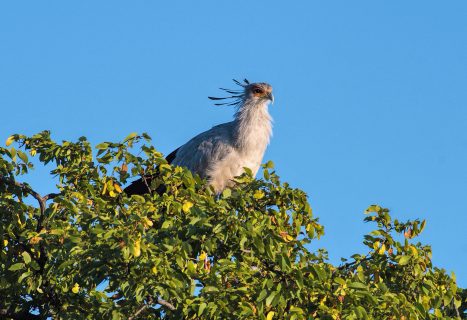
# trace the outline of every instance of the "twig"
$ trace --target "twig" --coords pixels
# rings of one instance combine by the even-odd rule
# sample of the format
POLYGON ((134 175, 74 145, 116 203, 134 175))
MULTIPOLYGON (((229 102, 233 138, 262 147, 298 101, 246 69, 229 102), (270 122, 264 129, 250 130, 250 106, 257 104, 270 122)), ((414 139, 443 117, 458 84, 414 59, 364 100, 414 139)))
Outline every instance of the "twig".
POLYGON ((175 310, 176 308, 172 304, 167 301, 160 298, 158 298, 157 301, 157 303, 170 309, 171 310, 175 310))
POLYGON ((453 309, 455 310, 457 318, 460 319, 461 319, 461 316, 459 311, 457 307, 455 305, 454 300, 453 298, 452 303, 453 309))
POLYGON ((149 308, 153 301, 152 297, 149 296, 147 300, 147 303, 143 304, 133 315, 128 318, 128 320, 132 320, 138 317, 142 312, 148 308, 149 308))
MULTIPOLYGON (((147 299, 147 302, 140 307, 133 315, 128 318, 128 320, 132 320, 136 319, 139 315, 147 309, 150 308, 153 302, 153 298, 149 296, 147 299)), ((157 298, 157 304, 159 304, 171 310, 175 310, 176 309, 173 304, 172 304, 165 300, 160 298, 157 298)))
POLYGON ((372 257, 372 256, 368 254, 366 257, 360 260, 356 260, 352 262, 347 263, 342 265, 337 268, 339 270, 343 270, 353 266, 358 263, 369 261, 372 257))
POLYGON ((129 317, 128 320, 132 320, 136 318, 140 314, 150 306, 147 304, 143 304, 135 313, 134 315, 129 317))
POLYGON ((145 174, 143 174, 142 177, 142 179, 144 183, 147 188, 149 193, 151 192, 151 189, 147 181, 145 174))

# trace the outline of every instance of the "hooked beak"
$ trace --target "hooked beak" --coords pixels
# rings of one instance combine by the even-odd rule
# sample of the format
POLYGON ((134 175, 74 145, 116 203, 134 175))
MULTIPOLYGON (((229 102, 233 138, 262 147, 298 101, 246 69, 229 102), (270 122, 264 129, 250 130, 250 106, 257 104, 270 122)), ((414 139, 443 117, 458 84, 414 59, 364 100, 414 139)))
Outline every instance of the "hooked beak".
POLYGON ((271 102, 272 105, 274 102, 274 97, 271 91, 270 94, 269 92, 267 96, 268 98, 271 102))

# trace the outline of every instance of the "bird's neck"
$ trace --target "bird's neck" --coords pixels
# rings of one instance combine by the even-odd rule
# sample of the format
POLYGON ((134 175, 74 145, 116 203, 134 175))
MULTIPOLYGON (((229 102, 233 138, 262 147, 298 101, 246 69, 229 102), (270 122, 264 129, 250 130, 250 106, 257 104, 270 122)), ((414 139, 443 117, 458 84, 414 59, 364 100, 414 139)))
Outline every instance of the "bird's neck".
POLYGON ((268 111, 268 102, 257 103, 246 101, 239 108, 236 113, 234 122, 235 126, 235 138, 237 147, 241 150, 245 150, 246 152, 257 151, 261 153, 264 152, 272 134, 272 119, 268 111))

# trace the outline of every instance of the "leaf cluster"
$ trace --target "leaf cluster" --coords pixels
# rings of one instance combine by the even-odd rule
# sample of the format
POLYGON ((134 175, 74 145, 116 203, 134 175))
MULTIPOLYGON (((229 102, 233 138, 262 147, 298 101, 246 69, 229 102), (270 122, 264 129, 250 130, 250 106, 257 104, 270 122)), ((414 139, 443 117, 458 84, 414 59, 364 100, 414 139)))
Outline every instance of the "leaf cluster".
POLYGON ((151 144, 148 135, 131 134, 120 143, 104 142, 93 148, 86 138, 58 143, 52 140, 48 131, 31 136, 13 135, 7 141, 7 148, 0 148, 0 239, 2 246, 0 256, 0 316, 13 319, 45 319, 49 317, 69 319, 391 319, 454 319, 462 316, 465 309, 465 291, 457 287, 455 277, 431 265, 431 247, 413 241, 426 224, 417 220, 403 223, 392 219, 387 209, 374 205, 368 208, 365 221, 375 224, 375 230, 363 238, 369 252, 355 255, 338 266, 329 263, 326 250, 310 251, 308 244, 323 235, 324 229, 313 215, 306 193, 281 182, 270 161, 263 166, 263 178, 255 180, 249 171, 237 178, 235 186, 218 195, 201 179, 184 168, 170 166, 151 144), (36 163, 54 165, 51 174, 57 178, 56 192, 42 196, 23 180, 36 163), (150 188, 155 189, 164 184, 166 193, 128 196, 121 189, 136 177, 152 175, 150 188))

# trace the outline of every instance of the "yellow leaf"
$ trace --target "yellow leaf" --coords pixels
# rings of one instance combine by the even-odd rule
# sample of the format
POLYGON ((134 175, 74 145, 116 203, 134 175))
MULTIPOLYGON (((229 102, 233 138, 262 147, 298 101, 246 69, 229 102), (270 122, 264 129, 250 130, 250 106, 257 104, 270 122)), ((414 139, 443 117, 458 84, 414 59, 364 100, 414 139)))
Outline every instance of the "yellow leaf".
POLYGON ((106 195, 105 194, 107 190, 107 183, 104 183, 102 194, 102 195, 106 195))
POLYGON ((194 273, 196 272, 197 264, 193 263, 190 259, 187 263, 187 268, 189 272, 194 273))
POLYGON ((423 220, 420 227, 420 232, 419 230, 420 234, 424 229, 426 224, 426 220, 423 220))
POLYGON ((418 257, 418 251, 415 246, 410 245, 409 248, 409 249, 415 257, 418 257))
POLYGON ((193 206, 193 203, 189 202, 190 201, 185 201, 183 204, 182 208, 183 212, 188 213, 193 206))
POLYGON ((207 256, 206 252, 202 251, 201 252, 201 253, 198 258, 199 260, 200 261, 205 260, 207 256))
POLYGON ((157 274, 157 269, 155 265, 154 267, 152 267, 151 271, 153 272, 151 273, 157 274))
POLYGON ((118 193, 122 193, 122 190, 120 186, 116 183, 114 183, 114 187, 115 189, 118 193))
POLYGON ((5 146, 10 146, 14 140, 14 136, 9 136, 11 137, 7 137, 9 138, 7 139, 5 144, 7 145, 5 146))
POLYGON ((160 164, 159 166, 159 170, 163 171, 168 170, 172 169, 170 168, 172 167, 168 164, 160 164), (166 170, 163 170, 164 169, 166 170))
POLYGON ((17 222, 21 229, 22 227, 23 229, 23 224, 18 214, 17 216, 17 222))
POLYGON ((272 320, 275 314, 275 312, 271 311, 269 312, 268 313, 266 319, 268 320, 272 320))
POLYGON ((281 233, 280 231, 280 236, 282 237, 284 241, 289 242, 295 239, 294 238, 294 237, 288 234, 287 232, 283 231, 281 233))
POLYGON ((110 192, 109 190, 109 195, 112 197, 116 197, 117 195, 112 189, 110 192))
POLYGON ((263 191, 261 190, 256 190, 253 196, 256 199, 260 199, 264 197, 265 195, 263 191))
POLYGON ((380 242, 379 241, 375 241, 373 244, 373 248, 375 251, 379 249, 378 248, 380 247, 380 242))
POLYGON ((153 226, 153 223, 149 218, 145 217, 143 219, 143 223, 146 229, 147 228, 153 226))
POLYGON ((141 240, 137 240, 134 244, 133 248, 133 252, 132 252, 134 257, 139 257, 141 254, 141 240))
POLYGON ((372 213, 370 212, 375 212, 379 213, 382 209, 379 205, 373 205, 369 206, 365 211, 365 214, 372 213))
POLYGON ((37 152, 35 149, 31 149, 30 151, 30 155, 33 156, 35 156, 37 152))
POLYGON ((385 253, 386 249, 386 247, 384 243, 378 251, 378 254, 383 255, 385 253))
POLYGON ((4 241, 4 243, 5 248, 8 244, 8 240, 4 239, 3 243, 4 241))
POLYGON ((72 292, 76 294, 79 292, 80 287, 78 283, 75 283, 72 289, 72 292))

